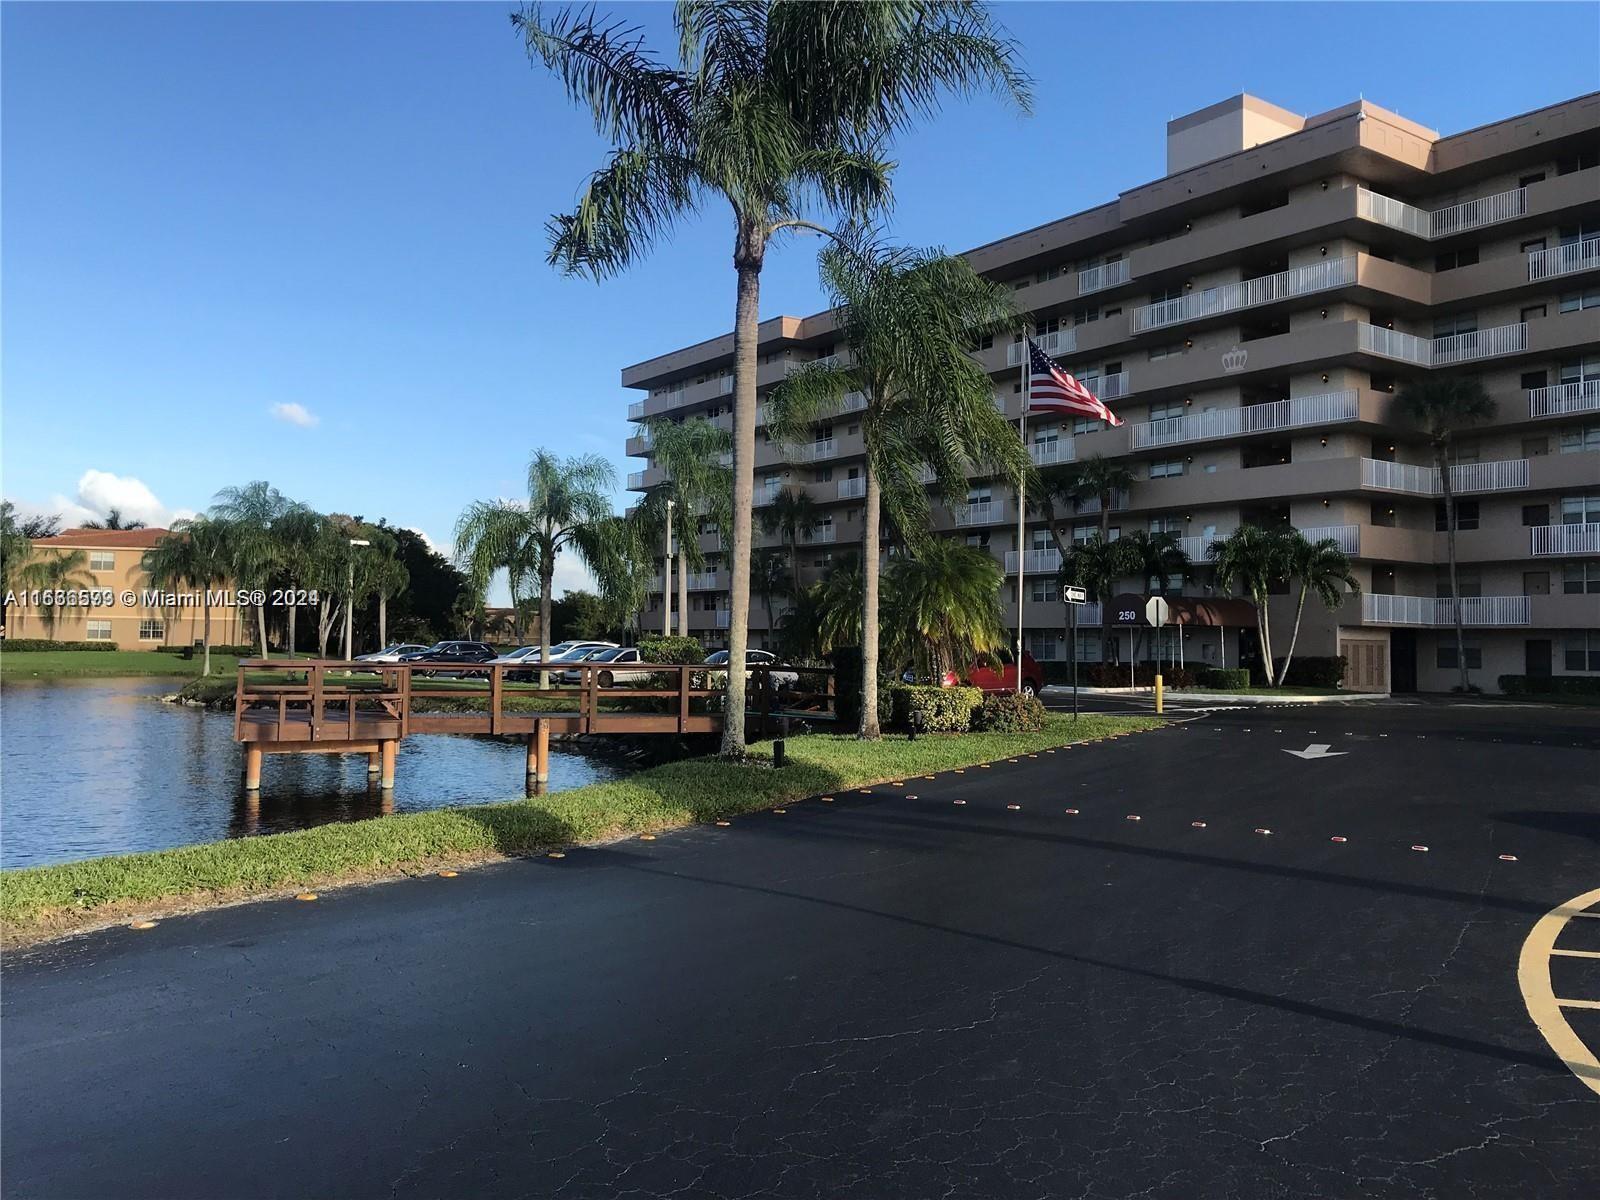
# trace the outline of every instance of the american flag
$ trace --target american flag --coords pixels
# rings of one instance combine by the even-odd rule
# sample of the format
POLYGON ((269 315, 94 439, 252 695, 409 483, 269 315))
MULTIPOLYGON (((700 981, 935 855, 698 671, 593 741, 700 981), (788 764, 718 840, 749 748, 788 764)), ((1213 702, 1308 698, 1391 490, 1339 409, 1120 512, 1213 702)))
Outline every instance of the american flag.
POLYGON ((1028 337, 1029 376, 1027 406, 1029 412, 1041 411, 1072 414, 1104 420, 1114 427, 1124 424, 1099 398, 1039 348, 1032 339, 1028 337))

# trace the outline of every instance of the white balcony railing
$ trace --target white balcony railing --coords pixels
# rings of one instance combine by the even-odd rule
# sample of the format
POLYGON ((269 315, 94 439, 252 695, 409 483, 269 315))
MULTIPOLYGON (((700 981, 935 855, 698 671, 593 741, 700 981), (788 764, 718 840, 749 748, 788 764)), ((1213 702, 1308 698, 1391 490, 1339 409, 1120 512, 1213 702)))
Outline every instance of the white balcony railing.
POLYGON ((1085 387, 1100 400, 1109 401, 1127 395, 1130 391, 1127 371, 1113 374, 1093 377, 1083 381, 1085 387))
POLYGON ((816 461, 836 457, 839 453, 837 439, 829 438, 809 443, 802 443, 797 449, 795 457, 800 461, 816 461))
MULTIPOLYGON (((1098 496, 1083 497, 1076 501, 1076 512, 1081 515, 1089 515, 1098 514, 1101 510, 1101 503, 1098 496)), ((1110 507, 1111 511, 1119 511, 1127 508, 1130 494, 1126 491, 1117 491, 1112 494, 1110 507)))
POLYGON ((726 586, 719 578, 719 574, 713 570, 705 572, 692 572, 687 575, 687 589, 693 591, 723 590, 726 586))
POLYGON ((954 523, 959 526, 994 524, 1005 519, 1005 501, 990 500, 971 503, 955 509, 953 513, 954 523))
POLYGON ((853 478, 846 478, 838 480, 837 494, 838 500, 863 498, 865 494, 866 480, 864 476, 853 478))
POLYGON ((642 489, 646 486, 645 482, 647 471, 630 472, 627 478, 627 490, 638 490, 642 489))
POLYGON ((1384 357, 1410 362, 1422 366, 1431 366, 1432 349, 1430 340, 1396 330, 1360 322, 1358 326, 1358 345, 1361 350, 1384 357))
POLYGON ((1126 282, 1131 278, 1131 261, 1127 259, 1120 259, 1078 272, 1078 290, 1081 295, 1100 290, 1126 282))
POLYGON ((805 540, 814 543, 834 543, 837 539, 837 527, 831 524, 813 526, 805 532, 805 540))
POLYGON ((1424 239, 1441 238, 1522 216, 1528 211, 1526 189, 1522 188, 1475 199, 1430 212, 1363 188, 1358 188, 1358 216, 1395 228, 1424 239))
POLYGON ((1453 626, 1458 606, 1463 624, 1475 626, 1528 626, 1531 622, 1530 599, 1526 596, 1463 597, 1458 599, 1374 593, 1365 593, 1362 597, 1362 620, 1367 623, 1430 626, 1453 626))
MULTIPOLYGON (((1052 547, 1031 549, 1022 552, 1021 559, 1026 575, 1054 574, 1060 570, 1062 559, 1058 549, 1052 547)), ((1015 550, 1005 552, 1005 570, 1007 574, 1015 574, 1018 568, 1019 552, 1015 550)))
MULTIPOLYGON (((1439 470, 1435 467, 1361 458, 1362 487, 1425 496, 1443 495, 1439 470)), ((1516 459, 1483 463, 1457 464, 1451 467, 1452 491, 1459 493, 1523 489, 1529 487, 1529 459, 1516 459)))
MULTIPOLYGON (((1067 328, 1044 334, 1034 335, 1033 339, 1040 349, 1053 356, 1062 356, 1074 353, 1076 349, 1076 328, 1067 328)), ((1026 342, 1016 342, 1009 345, 1007 351, 1007 365, 1012 367, 1021 366, 1026 342)))
POLYGON ((1562 416, 1579 413, 1600 411, 1600 378, 1528 390, 1529 414, 1531 418, 1562 416))
POLYGON ((1532 556, 1542 556, 1600 553, 1600 523, 1573 524, 1535 526, 1530 529, 1532 556))
POLYGON ((934 482, 936 478, 935 470, 928 464, 924 463, 920 465, 915 473, 915 478, 920 482, 924 484, 930 484, 934 482))
POLYGON ((1333 539, 1345 554, 1355 556, 1360 554, 1360 525, 1338 525, 1337 526, 1305 527, 1300 529, 1300 533, 1309 541, 1315 543, 1325 539, 1333 539))
POLYGON ((1030 457, 1035 464, 1040 467, 1075 461, 1075 446, 1074 439, 1070 437, 1061 437, 1054 440, 1032 443, 1028 448, 1030 457))
POLYGON ((1528 343, 1528 327, 1525 322, 1433 339, 1430 366, 1446 366, 1526 350, 1528 343))
POLYGON ((836 410, 841 414, 862 411, 866 408, 867 402, 865 394, 858 391, 852 391, 845 394, 836 410))
POLYGON ((1358 262, 1354 256, 1304 265, 1274 274, 1203 290, 1135 309, 1132 315, 1132 332, 1137 333, 1163 328, 1207 316, 1216 315, 1349 285, 1356 282, 1358 262))
POLYGON ((630 402, 628 409, 628 416, 630 420, 639 420, 645 416, 646 404, 645 400, 630 402))
POLYGON ((1186 414, 1131 426, 1131 448, 1141 449, 1230 436, 1234 436, 1354 420, 1359 414, 1357 391, 1353 389, 1260 404, 1186 414))
POLYGON ((1207 541, 1201 536, 1180 536, 1177 540, 1180 551, 1194 564, 1204 564, 1207 560, 1207 541))
POLYGON ((1584 240, 1539 251, 1533 251, 1528 254, 1528 281, 1537 281, 1600 268, 1600 238, 1590 238, 1584 240))

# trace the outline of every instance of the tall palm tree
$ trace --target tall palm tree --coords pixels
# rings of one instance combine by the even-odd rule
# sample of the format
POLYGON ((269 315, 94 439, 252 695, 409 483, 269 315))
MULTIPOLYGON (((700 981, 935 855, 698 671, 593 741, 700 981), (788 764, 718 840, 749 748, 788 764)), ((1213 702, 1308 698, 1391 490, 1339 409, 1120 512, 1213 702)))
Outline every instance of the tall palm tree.
MULTIPOLYGON (((274 524, 299 507, 266 481, 254 481, 241 487, 227 487, 216 493, 210 512, 211 516, 224 522, 224 537, 230 561, 230 573, 236 586, 265 592, 269 588, 272 574, 282 564, 282 541, 274 529, 274 524)), ((269 657, 266 618, 266 603, 255 605, 261 658, 269 657)))
MULTIPOLYGON (((84 550, 51 550, 42 552, 19 570, 19 581, 25 588, 72 593, 95 588, 97 580, 87 571, 88 555, 84 550)), ((75 605, 44 604, 39 607, 39 616, 44 626, 47 638, 53 638, 57 619, 62 608, 75 605)))
MULTIPOLYGON (((0 596, 5 609, 9 610, 9 596, 20 573, 32 552, 31 538, 21 522, 17 521, 14 505, 9 501, 0 501, 0 596)), ((9 624, 1 616, 0 625, 9 624)))
POLYGON ((1112 638, 1111 603, 1118 581, 1139 571, 1142 565, 1140 556, 1126 539, 1109 540, 1097 534, 1083 542, 1070 542, 1065 551, 1061 573, 1061 582, 1085 587, 1101 606, 1101 662, 1109 662, 1112 638))
POLYGON ((115 507, 111 507, 103 519, 92 519, 82 523, 81 528, 114 531, 136 530, 146 528, 146 523, 142 521, 125 519, 122 515, 121 510, 115 507))
POLYGON ((755 552, 751 572, 752 590, 763 599, 769 633, 777 633, 772 602, 774 596, 784 594, 792 588, 791 576, 781 553, 770 548, 758 548, 755 552))
MULTIPOLYGON (((496 572, 526 561, 536 565, 540 611, 541 664, 548 664, 553 576, 558 557, 570 549, 590 567, 603 557, 596 538, 601 523, 612 517, 610 495, 616 477, 608 462, 597 456, 577 456, 561 459, 540 448, 530 461, 527 477, 528 497, 525 502, 489 501, 472 503, 459 518, 455 531, 457 554, 469 574, 483 590, 496 572)), ((548 687, 548 671, 540 667, 540 687, 548 687)))
POLYGON ((1424 376, 1405 385, 1396 401, 1397 412, 1425 434, 1432 448, 1445 508, 1448 566, 1461 692, 1469 691, 1471 685, 1465 652, 1464 623, 1458 581, 1457 556, 1457 517, 1451 463, 1454 434, 1463 429, 1493 420, 1497 406, 1478 377, 1424 376))
POLYGON ((862 638, 863 698, 859 736, 879 737, 877 690, 881 524, 885 512, 914 549, 927 540, 931 514, 920 471, 927 464, 945 498, 966 497, 969 464, 1009 478, 1020 478, 1033 469, 1024 447, 993 401, 993 385, 986 371, 967 353, 974 337, 995 336, 1021 326, 1009 286, 978 276, 966 259, 931 250, 892 248, 858 236, 831 245, 820 257, 821 278, 833 302, 833 316, 849 353, 848 365, 814 363, 792 373, 772 391, 769 426, 786 443, 809 439, 812 422, 835 414, 849 391, 862 395, 861 425, 864 442, 862 638))
POLYGON ((1331 537, 1313 543, 1296 529, 1287 539, 1286 554, 1286 575, 1291 579, 1298 579, 1300 583, 1292 634, 1283 665, 1276 680, 1278 686, 1284 685, 1295 650, 1304 606, 1308 593, 1315 593, 1327 609, 1337 609, 1343 601, 1346 588, 1353 596, 1360 596, 1361 588, 1352 571, 1350 559, 1331 537))
POLYGON ((771 502, 763 507, 761 514, 762 528, 768 535, 777 534, 788 549, 789 569, 794 588, 799 588, 801 580, 798 547, 802 533, 810 530, 816 525, 821 508, 804 490, 785 487, 779 490, 771 502))
MULTIPOLYGON (((306 588, 312 573, 312 560, 327 517, 304 505, 291 503, 272 523, 273 556, 287 588, 306 588)), ((292 658, 296 650, 298 606, 288 603, 286 610, 287 651, 292 658)))
POLYGON ((1108 459, 1100 454, 1095 454, 1066 469, 1071 493, 1078 499, 1096 499, 1099 504, 1100 534, 1103 541, 1109 541, 1110 515, 1116 494, 1128 491, 1133 482, 1133 476, 1126 465, 1116 460, 1108 459))
POLYGON ((1294 531, 1283 528, 1266 528, 1244 523, 1225 538, 1213 541, 1206 552, 1214 566, 1218 585, 1228 591, 1238 587, 1247 593, 1257 609, 1259 637, 1266 679, 1269 685, 1275 683, 1275 662, 1273 656, 1268 598, 1271 588, 1286 578, 1289 570, 1289 552, 1294 531))
POLYGON ((1000 617, 999 592, 1003 577, 999 564, 985 551, 951 539, 929 539, 915 553, 897 557, 889 573, 889 619, 891 627, 908 640, 917 666, 939 679, 945 672, 965 670, 977 652, 1002 648, 1008 639, 1000 617))
POLYGON ((201 593, 203 613, 203 675, 209 675, 211 664, 211 591, 227 580, 229 564, 224 526, 206 517, 201 516, 177 522, 142 556, 141 565, 154 587, 172 589, 191 589, 201 593))
POLYGON ((708 516, 721 525, 731 516, 732 474, 724 462, 732 447, 731 435, 703 417, 678 422, 664 419, 645 422, 656 466, 665 469, 669 479, 653 490, 658 500, 670 497, 674 540, 676 544, 679 635, 688 636, 688 572, 690 568, 703 569, 705 560, 699 546, 700 519, 708 516))
MULTIPOLYGON (((734 459, 729 642, 730 661, 742 661, 747 650, 760 274, 774 236, 802 228, 823 230, 804 214, 815 208, 857 221, 888 204, 890 164, 882 151, 887 136, 932 113, 945 90, 963 94, 985 86, 1028 106, 1028 82, 1014 62, 1014 48, 979 4, 942 0, 734 0, 680 0, 675 9, 679 64, 671 67, 648 53, 641 31, 583 9, 547 16, 534 7, 512 16, 529 52, 560 77, 570 97, 592 111, 598 130, 616 145, 609 162, 589 179, 575 211, 550 220, 550 261, 567 271, 602 277, 626 269, 708 199, 728 202, 733 220, 733 259, 737 280, 734 331, 734 459)), ((743 721, 726 721, 721 751, 730 758, 744 755, 743 721)), ((745 712, 745 674, 730 671, 727 701, 731 715, 745 712)))
MULTIPOLYGON (((863 622, 866 575, 861 558, 852 554, 843 557, 833 564, 816 589, 816 619, 819 650, 825 654, 841 646, 862 646, 865 641, 863 622)), ((863 665, 863 687, 867 683, 866 671, 863 665)), ((876 705, 874 688, 872 703, 876 705)))

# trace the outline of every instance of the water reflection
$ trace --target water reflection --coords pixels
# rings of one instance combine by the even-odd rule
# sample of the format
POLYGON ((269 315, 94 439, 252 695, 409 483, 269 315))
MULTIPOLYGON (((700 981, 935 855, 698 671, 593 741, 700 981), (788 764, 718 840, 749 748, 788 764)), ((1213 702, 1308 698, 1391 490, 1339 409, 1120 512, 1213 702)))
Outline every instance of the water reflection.
MULTIPOLYGON (((394 791, 385 793, 368 774, 365 755, 267 756, 260 793, 253 797, 242 789, 242 752, 233 740, 231 715, 161 704, 157 698, 175 687, 171 680, 104 679, 6 682, 0 689, 0 867, 25 866, 309 827, 317 824, 515 797, 525 789, 525 747, 479 738, 416 735, 400 743, 394 791)), ((559 791, 615 776, 613 764, 552 748, 548 791, 559 791)))

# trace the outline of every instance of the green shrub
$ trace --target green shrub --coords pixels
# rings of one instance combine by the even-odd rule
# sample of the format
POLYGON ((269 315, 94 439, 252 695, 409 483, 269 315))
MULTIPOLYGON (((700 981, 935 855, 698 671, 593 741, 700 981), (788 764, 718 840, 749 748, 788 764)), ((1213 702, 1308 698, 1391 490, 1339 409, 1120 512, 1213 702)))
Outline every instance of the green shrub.
POLYGON ((924 732, 967 732, 972 726, 974 713, 984 703, 981 689, 969 687, 946 688, 928 685, 893 684, 889 686, 894 726, 910 730, 914 718, 921 718, 917 726, 924 732))
POLYGON ((1045 727, 1046 711, 1041 701, 1034 697, 1010 693, 986 695, 973 720, 974 729, 985 732, 1000 733, 1039 732, 1045 727))
POLYGON ((638 644, 641 660, 650 663, 681 664, 702 663, 706 657, 704 646, 698 639, 684 636, 657 635, 641 638, 638 644))
POLYGON ((5 651, 24 652, 77 651, 106 652, 114 652, 120 648, 113 642, 87 641, 56 641, 48 639, 26 638, 10 638, 0 644, 5 651))
MULTIPOLYGON (((1128 664, 1116 664, 1097 663, 1084 665, 1081 669, 1080 684, 1101 687, 1128 687, 1130 674, 1128 664)), ((1160 671, 1165 688, 1180 688, 1193 687, 1195 683, 1195 672, 1190 669, 1163 664, 1160 671)), ((1157 670, 1154 663, 1142 663, 1136 665, 1133 672, 1135 686, 1152 687, 1157 670)))
MULTIPOLYGON (((1348 661, 1342 656, 1308 657, 1297 657, 1291 661, 1284 684, 1290 686, 1337 688, 1342 685, 1348 661)), ((1282 659, 1277 661, 1277 670, 1282 671, 1282 659)))
POLYGON ((1559 676, 1531 677, 1524 675, 1502 675, 1497 678, 1500 691, 1510 695, 1573 696, 1600 696, 1600 676, 1559 676))
MULTIPOLYGON (((834 649, 826 657, 835 674, 835 712, 839 728, 858 728, 861 714, 862 660, 860 647, 842 646, 834 649)), ((882 709, 883 688, 880 684, 880 714, 882 709)))
POLYGON ((1250 671, 1246 668, 1208 668, 1198 671, 1198 681, 1200 687, 1230 690, 1247 690, 1251 685, 1250 671))

